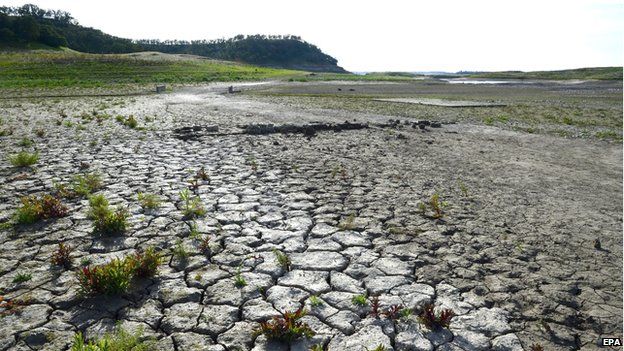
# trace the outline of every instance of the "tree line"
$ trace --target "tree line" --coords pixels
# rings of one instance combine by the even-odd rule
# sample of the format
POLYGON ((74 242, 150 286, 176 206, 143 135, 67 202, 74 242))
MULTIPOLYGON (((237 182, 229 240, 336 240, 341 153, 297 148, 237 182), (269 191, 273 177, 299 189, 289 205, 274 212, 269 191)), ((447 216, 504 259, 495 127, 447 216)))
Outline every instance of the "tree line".
POLYGON ((317 47, 304 41, 299 36, 289 35, 240 35, 227 39, 185 41, 181 40, 168 40, 162 41, 153 39, 139 40, 131 40, 112 36, 95 29, 81 26, 68 12, 57 10, 45 10, 31 4, 18 7, 0 7, 0 43, 7 45, 16 45, 37 42, 53 47, 65 46, 78 51, 90 53, 126 53, 142 51, 157 51, 178 54, 191 54, 216 59, 238 61, 261 65, 276 65, 285 67, 304 64, 313 65, 335 66, 337 62, 333 57, 325 54, 317 47))

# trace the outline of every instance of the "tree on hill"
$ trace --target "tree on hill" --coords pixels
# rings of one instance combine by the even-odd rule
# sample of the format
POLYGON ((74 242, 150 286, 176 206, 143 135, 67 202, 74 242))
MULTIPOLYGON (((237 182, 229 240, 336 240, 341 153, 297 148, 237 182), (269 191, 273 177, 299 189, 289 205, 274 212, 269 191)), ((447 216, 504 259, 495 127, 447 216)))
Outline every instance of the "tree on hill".
POLYGON ((97 54, 138 52, 146 50, 177 54, 192 54, 217 59, 237 61, 259 65, 313 69, 317 67, 321 70, 339 72, 343 71, 334 58, 324 53, 317 47, 302 40, 300 36, 286 35, 238 35, 229 39, 185 41, 181 40, 139 40, 135 41, 112 36, 95 29, 81 26, 69 13, 58 10, 45 10, 31 4, 27 4, 20 7, 0 7, 0 42, 9 45, 21 45, 33 43, 40 43, 53 47, 65 46, 78 51, 97 54))

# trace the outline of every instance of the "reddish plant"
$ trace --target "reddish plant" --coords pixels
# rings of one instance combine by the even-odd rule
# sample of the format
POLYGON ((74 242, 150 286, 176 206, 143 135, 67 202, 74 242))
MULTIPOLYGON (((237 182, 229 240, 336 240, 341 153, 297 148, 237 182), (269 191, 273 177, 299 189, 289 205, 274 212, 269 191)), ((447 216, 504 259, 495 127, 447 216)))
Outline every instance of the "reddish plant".
POLYGON ((534 344, 530 346, 530 351, 544 351, 544 348, 539 344, 534 344))
POLYGON ((418 317, 419 321, 426 327, 432 330, 442 328, 449 328, 451 320, 455 314, 451 309, 445 309, 437 313, 435 312, 433 304, 427 304, 420 313, 418 317))
POLYGON ((40 199, 42 206, 42 210, 41 217, 45 219, 52 218, 58 218, 66 216, 68 213, 68 208, 61 203, 59 199, 51 195, 46 194, 40 199))
POLYGON ((404 308, 402 305, 391 305, 387 310, 382 313, 386 318, 393 320, 399 319, 402 315, 402 310, 403 312, 404 308))
POLYGON ((162 263, 163 259, 161 254, 157 252, 152 246, 143 252, 137 253, 133 255, 126 258, 127 263, 129 264, 134 272, 135 277, 143 278, 147 278, 152 277, 156 274, 158 266, 162 263))
POLYGON ((371 310, 369 313, 370 316, 374 318, 378 318, 380 317, 382 313, 380 309, 379 297, 377 296, 373 296, 370 300, 371 306, 371 310))
POLYGON ((211 250, 210 245, 210 239, 208 236, 204 236, 206 237, 201 238, 199 242, 199 246, 198 247, 200 251, 201 252, 207 255, 210 255, 211 250))
POLYGON ((282 316, 274 316, 270 321, 260 322, 258 327, 254 329, 254 335, 257 336, 262 334, 269 340, 274 340, 286 342, 290 342, 301 337, 305 337, 309 338, 315 335, 315 332, 305 323, 298 320, 307 315, 307 311, 302 308, 300 308, 294 312, 285 311, 282 316))
POLYGON ((63 244, 64 243, 59 243, 58 249, 53 254, 51 258, 52 264, 63 267, 67 269, 71 267, 71 260, 70 256, 73 249, 71 246, 63 244))
POLYGON ((18 313, 24 306, 28 305, 28 302, 24 300, 18 300, 14 299, 10 300, 5 300, 4 296, 0 296, 0 317, 2 317, 16 313, 18 313))

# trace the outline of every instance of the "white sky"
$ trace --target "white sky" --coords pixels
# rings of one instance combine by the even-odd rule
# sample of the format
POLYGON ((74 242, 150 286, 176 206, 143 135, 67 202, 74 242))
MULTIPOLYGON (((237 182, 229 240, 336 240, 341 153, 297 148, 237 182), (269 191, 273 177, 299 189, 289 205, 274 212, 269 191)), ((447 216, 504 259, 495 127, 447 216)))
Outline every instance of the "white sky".
POLYGON ((83 25, 100 29, 109 34, 132 39, 205 39, 228 38, 237 34, 295 34, 339 60, 338 64, 351 71, 379 71, 544 70, 601 66, 622 66, 624 58, 624 1, 565 1, 501 0, 417 1, 381 0, 377 1, 319 0, 306 1, 288 0, 195 0, 160 1, 116 0, 99 1, 59 0, 0 0, 0 5, 17 6, 29 2, 46 9, 61 9, 69 12, 83 25))

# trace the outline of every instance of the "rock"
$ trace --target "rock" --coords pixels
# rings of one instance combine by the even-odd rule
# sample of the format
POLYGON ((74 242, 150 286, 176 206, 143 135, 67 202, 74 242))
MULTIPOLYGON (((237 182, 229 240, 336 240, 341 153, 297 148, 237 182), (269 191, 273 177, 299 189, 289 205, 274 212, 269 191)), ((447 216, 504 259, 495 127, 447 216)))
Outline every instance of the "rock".
POLYGON ((207 333, 213 336, 216 336, 230 328, 235 322, 239 321, 238 314, 239 316, 239 311, 236 307, 224 305, 206 305, 203 309, 199 317, 199 322, 195 330, 202 333, 207 333))
POLYGON ((325 272, 313 271, 294 270, 286 273, 285 275, 278 279, 278 284, 283 285, 301 288, 313 294, 317 294, 329 291, 331 288, 327 281, 329 273, 325 272))
POLYGON ((253 344, 253 340, 252 331, 255 325, 254 323, 244 322, 236 322, 234 326, 225 332, 220 334, 217 338, 217 342, 224 345, 227 350, 250 350, 253 344))
POLYGON ((339 335, 332 339, 329 345, 328 349, 334 351, 342 351, 374 349, 381 345, 387 350, 390 351, 394 350, 391 344, 390 338, 382 332, 382 328, 375 325, 370 325, 362 328, 354 334, 349 336, 339 335))
POLYGON ((316 270, 322 270, 327 271, 332 270, 336 270, 340 271, 346 267, 348 263, 347 259, 339 253, 330 251, 309 251, 311 252, 297 253, 293 253, 291 256, 291 266, 293 269, 316 270))
POLYGON ((523 351, 523 348, 521 342, 515 334, 506 334, 497 337, 493 339, 492 344, 492 350, 497 351, 523 351))
POLYGON ((203 308, 203 306, 197 303, 192 302, 182 303, 176 304, 165 310, 163 319, 160 327, 167 333, 170 334, 174 332, 185 332, 190 331, 197 325, 197 321, 203 308))

